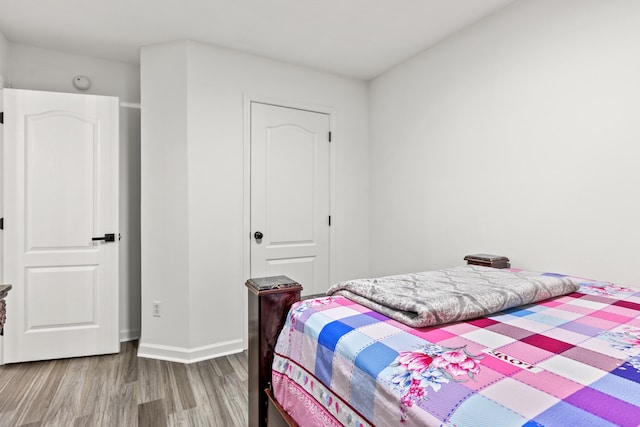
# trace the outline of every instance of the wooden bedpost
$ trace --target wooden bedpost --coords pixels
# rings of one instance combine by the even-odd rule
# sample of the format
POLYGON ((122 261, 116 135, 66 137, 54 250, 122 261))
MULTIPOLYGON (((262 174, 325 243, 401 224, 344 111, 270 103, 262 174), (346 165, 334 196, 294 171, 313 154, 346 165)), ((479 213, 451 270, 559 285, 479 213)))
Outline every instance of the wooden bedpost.
POLYGON ((249 290, 248 295, 248 391, 249 427, 263 427, 267 425, 267 396, 264 391, 270 386, 274 347, 285 320, 290 307, 295 302, 300 300, 302 286, 285 276, 276 276, 274 277, 249 279, 245 284, 249 290))

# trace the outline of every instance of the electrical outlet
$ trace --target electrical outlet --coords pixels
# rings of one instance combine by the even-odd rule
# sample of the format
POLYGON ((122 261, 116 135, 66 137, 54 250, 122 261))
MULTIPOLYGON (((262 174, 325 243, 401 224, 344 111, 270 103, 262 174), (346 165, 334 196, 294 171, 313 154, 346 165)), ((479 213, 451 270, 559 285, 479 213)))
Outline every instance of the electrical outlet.
POLYGON ((152 309, 152 313, 154 317, 161 317, 161 302, 159 301, 153 301, 152 309))

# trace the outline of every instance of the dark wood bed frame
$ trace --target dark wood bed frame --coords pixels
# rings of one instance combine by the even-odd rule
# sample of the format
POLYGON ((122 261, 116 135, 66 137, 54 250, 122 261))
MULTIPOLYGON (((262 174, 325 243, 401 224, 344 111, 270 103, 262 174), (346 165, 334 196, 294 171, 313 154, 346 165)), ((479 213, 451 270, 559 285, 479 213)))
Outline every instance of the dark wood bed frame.
MULTIPOLYGON (((297 427, 298 425, 284 410, 273 396, 271 389, 273 354, 278 336, 282 328, 291 305, 301 299, 302 286, 285 276, 267 277, 269 278, 249 279, 245 284, 249 290, 248 295, 248 335, 249 339, 248 360, 248 385, 249 427, 297 427)), ((479 265, 496 268, 510 268, 509 259, 503 256, 483 254, 467 255, 464 259, 468 264, 479 265)))
POLYGON ((271 393, 272 366, 274 349, 278 336, 284 324, 290 306, 301 299, 302 286, 296 282, 284 276, 267 278, 257 279, 249 279, 246 283, 248 290, 248 397, 249 427, 282 427, 286 426, 297 427, 298 425, 282 408, 271 393))

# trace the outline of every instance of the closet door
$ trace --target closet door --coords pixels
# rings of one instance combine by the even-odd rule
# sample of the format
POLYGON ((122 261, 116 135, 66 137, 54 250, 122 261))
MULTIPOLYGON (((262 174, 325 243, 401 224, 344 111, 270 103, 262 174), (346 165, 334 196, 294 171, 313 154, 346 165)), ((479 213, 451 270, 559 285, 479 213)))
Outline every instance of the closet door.
POLYGON ((251 108, 251 277, 285 275, 303 285, 305 295, 323 293, 329 288, 329 216, 330 212, 329 173, 330 146, 329 142, 330 120, 328 114, 253 102, 251 108))
POLYGON ((7 300, 7 317, 3 347, 3 363, 72 357, 119 352, 118 265, 118 99, 113 97, 3 89, 4 114, 3 181, 4 219, 3 282, 12 284, 13 288, 7 300))

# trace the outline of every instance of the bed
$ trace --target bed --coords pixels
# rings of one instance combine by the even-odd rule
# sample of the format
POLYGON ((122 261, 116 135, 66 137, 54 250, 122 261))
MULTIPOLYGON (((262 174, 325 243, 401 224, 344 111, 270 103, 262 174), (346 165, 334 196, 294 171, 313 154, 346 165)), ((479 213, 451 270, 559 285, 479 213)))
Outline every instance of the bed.
MULTIPOLYGON (((535 281, 558 281, 575 285, 574 290, 533 303, 515 306, 490 314, 452 321, 433 326, 423 318, 419 327, 410 326, 339 294, 299 301, 299 285, 291 282, 272 289, 264 295, 253 294, 272 319, 260 327, 262 341, 270 341, 259 358, 265 365, 263 383, 252 385, 252 347, 250 343, 250 406, 256 409, 256 415, 250 415, 250 425, 353 426, 387 425, 502 426, 640 426, 640 291, 608 283, 549 273, 528 272, 516 269, 500 270, 475 266, 459 268, 478 270, 489 275, 507 272, 528 277, 535 281)), ((377 296, 378 303, 390 297, 377 296)))

